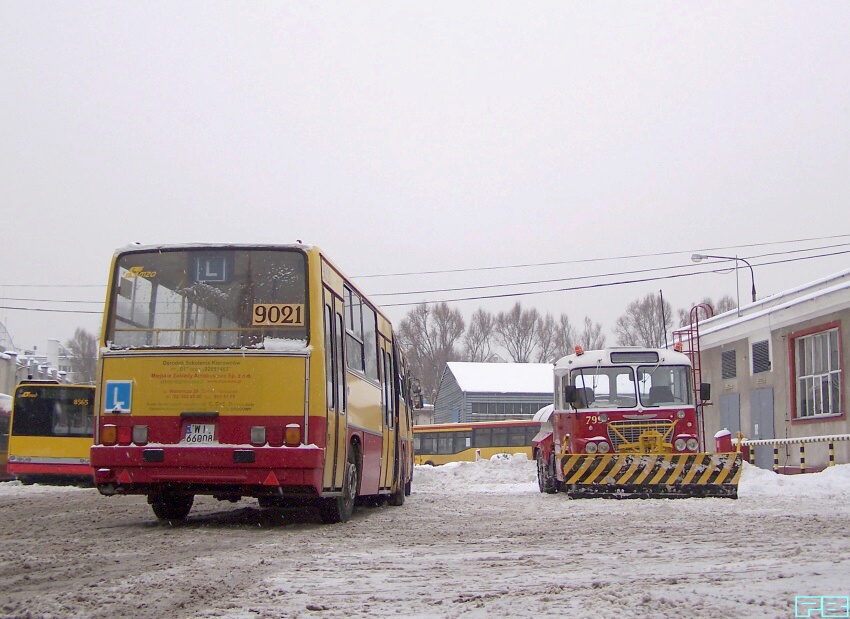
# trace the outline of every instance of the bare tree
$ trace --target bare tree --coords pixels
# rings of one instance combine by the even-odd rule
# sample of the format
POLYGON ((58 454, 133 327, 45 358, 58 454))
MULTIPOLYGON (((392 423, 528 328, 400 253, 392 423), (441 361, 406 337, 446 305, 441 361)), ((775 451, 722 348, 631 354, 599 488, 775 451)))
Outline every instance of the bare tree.
MULTIPOLYGON (((711 315, 716 315, 737 309, 737 304, 734 298, 729 295, 725 295, 717 301, 712 301, 710 297, 705 297, 698 303, 691 304, 687 309, 683 308, 678 310, 679 327, 689 326, 691 319, 691 309, 697 305, 707 305, 712 308, 713 314, 711 315)), ((702 311, 699 315, 700 321, 709 317, 702 311)))
POLYGON ((515 362, 522 363, 530 362, 533 353, 538 341, 538 322, 540 318, 539 312, 535 309, 523 310, 518 301, 509 312, 500 312, 496 319, 496 341, 504 347, 515 362))
POLYGON ((75 378, 75 382, 89 384, 94 384, 96 378, 97 358, 97 336, 88 332, 82 328, 77 328, 73 337, 66 342, 65 347, 70 354, 71 360, 71 364, 75 378))
POLYGON ((583 329, 578 338, 578 343, 586 350, 593 350, 600 349, 605 347, 606 337, 602 332, 602 325, 599 323, 593 323, 590 317, 585 317, 583 329))
POLYGON ((434 401, 441 376, 447 362, 458 360, 460 356, 454 346, 463 335, 465 328, 463 317, 459 311, 451 308, 444 302, 432 306, 423 303, 413 308, 401 322, 399 328, 399 339, 411 366, 412 373, 421 380, 423 394, 430 403, 434 401))
POLYGON ((492 353, 492 345, 495 332, 495 317, 490 313, 483 309, 479 308, 472 316, 469 326, 464 337, 464 357, 467 361, 478 362, 483 362, 488 360, 492 353))
POLYGON ((546 315, 538 319, 537 328, 537 348, 536 361, 547 363, 552 361, 556 353, 557 333, 557 324, 551 314, 547 313, 546 315))
POLYGON ((579 338, 576 330, 572 325, 567 314, 561 314, 557 323, 551 315, 548 314, 538 322, 538 344, 537 361, 551 363, 573 352, 575 344, 579 338))
MULTIPOLYGON (((579 339, 579 335, 566 314, 561 314, 556 332, 557 336, 556 338, 555 355, 553 361, 574 352, 574 348, 579 339)), ((604 347, 604 336, 602 343, 604 347)), ((587 323, 587 317, 584 322, 587 323)))
POLYGON ((618 344, 623 345, 655 347, 663 347, 666 342, 666 331, 672 327, 672 306, 665 300, 663 313, 658 295, 650 293, 641 299, 635 300, 628 305, 625 313, 616 320, 615 331, 618 344))

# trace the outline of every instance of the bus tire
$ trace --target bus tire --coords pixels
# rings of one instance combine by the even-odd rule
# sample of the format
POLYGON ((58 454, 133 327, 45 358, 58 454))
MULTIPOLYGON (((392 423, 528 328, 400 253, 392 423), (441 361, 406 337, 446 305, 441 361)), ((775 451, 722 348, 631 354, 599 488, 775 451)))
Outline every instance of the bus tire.
POLYGON ((319 507, 320 517, 323 523, 330 524, 348 521, 353 513, 359 484, 359 472, 356 457, 353 449, 350 449, 345 472, 342 495, 337 497, 322 500, 319 507))
POLYGON ((557 492, 557 481, 551 473, 550 470, 550 466, 544 462, 542 451, 538 451, 536 459, 537 463, 538 483, 540 492, 542 493, 553 494, 557 492))
POLYGON ((190 512, 194 499, 194 495, 188 494, 187 495, 170 493, 148 495, 148 501, 154 513, 159 520, 169 521, 180 520, 185 520, 190 512))
POLYGON ((404 504, 406 495, 405 488, 405 484, 399 479, 396 490, 388 497, 387 502, 390 506, 400 506, 404 504))

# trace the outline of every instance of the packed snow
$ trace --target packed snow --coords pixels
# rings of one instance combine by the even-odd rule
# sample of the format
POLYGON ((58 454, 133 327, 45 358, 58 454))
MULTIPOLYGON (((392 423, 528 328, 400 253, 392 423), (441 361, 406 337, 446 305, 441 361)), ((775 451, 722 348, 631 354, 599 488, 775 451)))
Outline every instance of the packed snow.
POLYGON ((245 499, 234 505, 199 496, 186 524, 156 523, 143 497, 100 497, 94 489, 0 482, 0 617, 105 617, 123 615, 152 619, 166 616, 238 619, 284 617, 409 617, 424 618, 555 617, 652 618, 795 617, 795 600, 842 605, 850 592, 850 465, 843 464, 808 475, 782 476, 744 464, 738 499, 576 500, 538 492, 534 462, 519 456, 415 469, 413 493, 402 507, 360 507, 349 523, 327 526, 309 515, 258 509, 256 501, 245 499))

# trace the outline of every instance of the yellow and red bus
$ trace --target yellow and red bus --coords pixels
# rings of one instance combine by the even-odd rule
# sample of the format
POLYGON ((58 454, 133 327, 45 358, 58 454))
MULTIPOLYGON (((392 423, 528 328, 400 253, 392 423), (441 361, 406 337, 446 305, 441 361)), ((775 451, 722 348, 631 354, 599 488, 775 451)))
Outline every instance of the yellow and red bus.
POLYGON ((451 423, 413 426, 414 440, 415 464, 436 466, 459 461, 475 461, 481 459, 489 460, 493 456, 503 454, 523 454, 532 459, 532 440, 539 431, 540 424, 532 419, 461 423, 451 423))
POLYGON ((14 391, 8 447, 7 471, 24 483, 78 481, 92 482, 92 471, 89 461, 89 453, 93 440, 93 414, 95 398, 95 387, 88 385, 61 384, 56 381, 23 381, 14 391))
POLYGON ((317 247, 305 245, 192 245, 133 246, 117 251, 113 259, 102 332, 95 442, 90 453, 97 487, 103 495, 144 494, 158 519, 186 519, 196 494, 234 501, 244 497, 258 498, 261 507, 315 504, 324 522, 348 521, 360 496, 400 506, 409 492, 413 468, 411 384, 391 323, 317 247))
POLYGON ((8 444, 11 414, 11 410, 12 396, 0 392, 0 481, 4 481, 14 479, 6 470, 8 448, 8 444))

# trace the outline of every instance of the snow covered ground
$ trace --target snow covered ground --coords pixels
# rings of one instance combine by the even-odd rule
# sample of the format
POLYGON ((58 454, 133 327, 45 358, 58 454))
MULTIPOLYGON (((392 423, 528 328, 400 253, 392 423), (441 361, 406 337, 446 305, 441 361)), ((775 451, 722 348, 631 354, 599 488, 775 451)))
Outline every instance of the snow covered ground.
POLYGON ((686 617, 795 617, 795 596, 833 596, 827 603, 841 603, 850 593, 850 464, 803 476, 781 476, 745 465, 737 501, 725 499, 644 500, 575 500, 538 493, 533 462, 517 459, 416 468, 413 493, 402 507, 360 508, 349 523, 324 527, 307 512, 271 512, 246 499, 233 506, 200 496, 186 525, 157 524, 142 497, 101 497, 93 490, 0 483, 0 617, 114 617, 221 617, 231 619, 286 617, 686 617))

